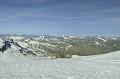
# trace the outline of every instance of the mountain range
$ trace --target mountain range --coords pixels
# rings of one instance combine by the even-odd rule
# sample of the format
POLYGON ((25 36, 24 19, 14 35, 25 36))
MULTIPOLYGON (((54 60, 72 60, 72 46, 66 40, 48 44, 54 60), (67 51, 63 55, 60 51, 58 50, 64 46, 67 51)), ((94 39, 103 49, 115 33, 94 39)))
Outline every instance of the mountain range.
POLYGON ((92 55, 103 54, 111 52, 120 50, 120 37, 116 37, 100 36, 80 36, 62 35, 61 36, 55 35, 28 35, 6 34, 1 34, 0 37, 0 49, 1 53, 3 53, 8 50, 12 51, 10 52, 12 53, 20 55, 29 56, 29 55, 31 56, 48 57, 48 56, 53 57, 62 57, 60 58, 68 57, 68 58, 72 56, 70 55, 76 55, 85 56, 92 55))

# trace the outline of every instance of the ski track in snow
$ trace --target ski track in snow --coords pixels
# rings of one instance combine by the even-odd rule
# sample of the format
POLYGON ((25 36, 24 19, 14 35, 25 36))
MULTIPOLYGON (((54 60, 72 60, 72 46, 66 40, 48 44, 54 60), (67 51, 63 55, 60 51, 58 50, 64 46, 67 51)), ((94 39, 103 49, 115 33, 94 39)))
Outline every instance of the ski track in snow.
MULTIPOLYGON (((2 62, 2 60, 0 60, 0 79, 120 79, 120 51, 116 51, 118 52, 114 52, 107 54, 100 55, 88 56, 73 56, 73 58, 69 59, 51 59, 33 58, 26 58, 22 57, 18 59, 13 57, 14 60, 16 60, 16 62, 9 62, 11 63, 6 62, 2 62)), ((7 60, 9 60, 8 57, 7 60)))

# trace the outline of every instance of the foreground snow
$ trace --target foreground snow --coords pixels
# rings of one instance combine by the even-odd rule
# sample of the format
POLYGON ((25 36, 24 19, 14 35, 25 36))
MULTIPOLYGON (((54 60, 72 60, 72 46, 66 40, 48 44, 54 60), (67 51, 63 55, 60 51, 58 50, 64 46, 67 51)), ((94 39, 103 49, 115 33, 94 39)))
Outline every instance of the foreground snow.
POLYGON ((51 59, 47 58, 41 59, 42 58, 20 57, 14 57, 13 55, 9 54, 2 54, 0 58, 0 79, 120 79, 120 51, 116 51, 118 52, 113 52, 108 54, 92 56, 73 56, 73 58, 69 59, 51 59), (10 59, 8 58, 11 57, 10 59))

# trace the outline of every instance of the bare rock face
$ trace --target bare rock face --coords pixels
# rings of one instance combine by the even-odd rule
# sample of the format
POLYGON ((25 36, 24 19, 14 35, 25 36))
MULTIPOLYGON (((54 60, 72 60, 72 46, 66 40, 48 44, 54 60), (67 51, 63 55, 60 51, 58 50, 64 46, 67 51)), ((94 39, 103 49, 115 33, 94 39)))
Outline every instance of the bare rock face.
POLYGON ((26 48, 24 48, 18 44, 19 43, 12 41, 14 40, 7 40, 9 41, 5 41, 4 40, 3 45, 0 49, 1 52, 4 53, 5 53, 5 51, 9 49, 14 52, 12 52, 13 54, 16 50, 17 53, 20 53, 25 56, 29 55, 38 56, 31 51, 26 48))

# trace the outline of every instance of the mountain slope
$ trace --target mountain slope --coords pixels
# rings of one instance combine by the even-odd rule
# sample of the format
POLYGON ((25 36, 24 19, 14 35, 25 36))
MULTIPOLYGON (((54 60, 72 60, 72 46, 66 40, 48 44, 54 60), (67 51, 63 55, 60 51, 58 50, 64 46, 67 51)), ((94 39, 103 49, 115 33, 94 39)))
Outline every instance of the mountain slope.
POLYGON ((1 49, 0 54, 0 78, 3 79, 119 79, 120 77, 120 51, 117 51, 120 47, 120 39, 119 37, 115 38, 111 37, 89 36, 83 37, 63 36, 51 36, 47 35, 41 36, 34 36, 30 37, 14 35, 2 35, 0 42, 1 49), (64 58, 52 58, 48 56, 62 55, 64 57, 63 55, 76 54, 76 55, 71 56, 73 57, 68 59, 64 58), (108 53, 111 51, 115 51, 117 52, 114 52, 108 53), (85 55, 83 56, 76 56, 78 55, 85 55), (86 56, 86 55, 90 55, 91 56, 86 56))
POLYGON ((120 54, 120 51, 116 51, 118 52, 114 52, 107 54, 96 56, 84 56, 86 57, 80 56, 74 56, 73 58, 69 59, 44 59, 40 60, 39 58, 29 58, 31 59, 22 58, 22 60, 18 62, 6 63, 1 63, 0 61, 0 78, 9 79, 34 79, 32 78, 37 79, 119 79, 120 77, 120 55, 117 54, 120 54), (110 59, 105 59, 108 58, 110 59))
POLYGON ((23 53, 22 52, 26 53, 23 55, 30 55, 32 54, 41 57, 45 57, 52 56, 61 57, 61 54, 65 55, 63 56, 65 57, 69 55, 69 56, 73 55, 77 55, 84 56, 90 55, 103 54, 111 52, 120 50, 120 38, 118 37, 113 37, 97 36, 81 36, 83 37, 77 36, 69 36, 65 35, 61 36, 43 35, 35 36, 37 35, 32 36, 22 35, 1 35, 0 38, 0 51, 5 42, 7 41, 16 46, 16 48, 20 48, 19 51, 19 52, 23 53))

